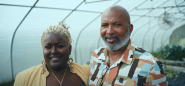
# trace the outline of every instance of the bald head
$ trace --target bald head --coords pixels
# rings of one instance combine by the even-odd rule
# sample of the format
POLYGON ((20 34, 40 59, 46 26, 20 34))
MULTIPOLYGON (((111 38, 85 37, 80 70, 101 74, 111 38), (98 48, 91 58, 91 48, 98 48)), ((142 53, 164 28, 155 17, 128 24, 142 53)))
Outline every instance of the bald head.
POLYGON ((106 46, 107 46, 108 50, 116 51, 122 49, 126 49, 126 48, 129 43, 130 35, 133 29, 133 25, 131 24, 130 23, 130 18, 128 13, 125 8, 124 8, 120 6, 114 6, 110 7, 103 12, 101 20, 101 25, 100 32, 101 36, 104 41, 106 46))
POLYGON ((108 8, 103 12, 102 17, 102 18, 109 15, 109 16, 113 16, 111 15, 116 13, 118 17, 119 16, 121 18, 122 18, 130 24, 130 18, 129 14, 126 9, 120 6, 116 5, 112 6, 108 8))

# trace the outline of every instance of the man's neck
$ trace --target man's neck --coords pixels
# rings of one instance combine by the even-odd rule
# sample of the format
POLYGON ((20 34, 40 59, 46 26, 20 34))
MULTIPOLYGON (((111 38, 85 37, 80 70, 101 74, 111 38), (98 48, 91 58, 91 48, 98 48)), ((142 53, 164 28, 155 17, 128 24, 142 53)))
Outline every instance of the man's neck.
MULTIPOLYGON (((111 64, 113 64, 120 59, 123 54, 127 48, 128 47, 124 47, 121 49, 116 51, 108 50, 109 58, 109 67, 113 65, 111 64)), ((127 46, 128 46, 128 45, 127 44, 127 46)))

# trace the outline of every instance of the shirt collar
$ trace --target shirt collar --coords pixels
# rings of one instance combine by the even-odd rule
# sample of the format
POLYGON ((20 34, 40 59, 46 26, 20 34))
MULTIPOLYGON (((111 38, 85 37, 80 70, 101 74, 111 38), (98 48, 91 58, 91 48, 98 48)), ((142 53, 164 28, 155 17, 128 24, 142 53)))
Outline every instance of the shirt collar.
MULTIPOLYGON (((131 64, 133 56, 135 49, 135 48, 131 42, 131 39, 129 42, 129 46, 128 44, 127 48, 120 59, 121 59, 121 61, 127 64, 131 64)), ((106 48, 102 51, 104 52, 104 56, 105 57, 101 56, 97 59, 104 60, 105 63, 103 63, 107 66, 106 62, 107 64, 108 62, 108 58, 107 60, 108 54, 108 49, 106 48)))

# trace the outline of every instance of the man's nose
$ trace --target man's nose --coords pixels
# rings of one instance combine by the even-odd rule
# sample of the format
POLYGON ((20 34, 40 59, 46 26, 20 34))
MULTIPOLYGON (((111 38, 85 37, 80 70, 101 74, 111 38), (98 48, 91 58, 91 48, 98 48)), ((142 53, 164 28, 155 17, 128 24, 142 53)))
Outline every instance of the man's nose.
POLYGON ((106 34, 109 34, 110 35, 114 33, 114 29, 113 29, 112 25, 109 25, 107 29, 106 34))

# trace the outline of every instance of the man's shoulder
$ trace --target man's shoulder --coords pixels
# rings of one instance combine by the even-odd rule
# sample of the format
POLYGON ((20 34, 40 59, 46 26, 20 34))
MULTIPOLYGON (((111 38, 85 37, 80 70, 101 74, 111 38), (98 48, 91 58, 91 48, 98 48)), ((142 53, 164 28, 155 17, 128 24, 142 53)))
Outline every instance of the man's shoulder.
POLYGON ((93 53, 94 51, 97 55, 98 52, 103 52, 103 50, 107 47, 104 46, 102 47, 100 47, 94 50, 93 53))
POLYGON ((150 71, 151 74, 164 74, 164 71, 162 62, 161 62, 155 57, 154 56, 143 49, 138 47, 135 48, 135 49, 133 58, 138 59, 143 62, 141 63, 142 65, 144 61, 144 65, 146 63, 151 66, 149 67, 151 68, 150 71))
POLYGON ((92 52, 92 56, 93 56, 97 58, 98 58, 101 53, 104 53, 104 50, 107 48, 105 47, 99 47, 99 48, 95 50, 92 52))
POLYGON ((159 60, 158 59, 148 52, 141 48, 137 47, 135 47, 135 49, 133 57, 134 58, 142 60, 146 60, 152 62, 153 63, 157 63, 155 62, 159 60))
POLYGON ((106 53, 105 54, 106 47, 100 47, 92 52, 90 62, 95 61, 96 62, 100 62, 98 61, 102 62, 100 61, 102 60, 105 59, 106 53), (101 59, 101 60, 100 60, 100 59, 101 59))

